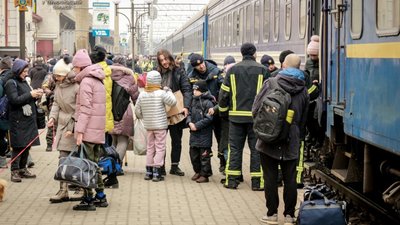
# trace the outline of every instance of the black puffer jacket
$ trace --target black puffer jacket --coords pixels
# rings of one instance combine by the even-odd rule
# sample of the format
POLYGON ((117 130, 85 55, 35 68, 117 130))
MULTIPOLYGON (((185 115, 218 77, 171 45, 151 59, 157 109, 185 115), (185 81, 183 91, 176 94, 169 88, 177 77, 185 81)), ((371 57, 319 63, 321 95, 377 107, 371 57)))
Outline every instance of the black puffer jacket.
MULTIPOLYGON (((287 92, 291 94, 291 104, 289 108, 294 111, 294 115, 292 123, 290 127, 289 136, 289 141, 284 141, 280 143, 274 144, 268 144, 264 142, 259 139, 257 140, 256 149, 261 152, 273 158, 280 160, 293 160, 299 158, 300 141, 304 139, 305 133, 305 125, 306 121, 309 102, 309 97, 305 85, 305 81, 295 78, 289 74, 284 76, 285 71, 281 71, 279 75, 277 75, 279 85, 287 92)), ((261 96, 268 88, 268 82, 265 82, 260 94, 261 96)), ((253 113, 257 111, 257 97, 253 107, 253 113)))
POLYGON ((201 74, 200 72, 195 69, 188 75, 191 86, 192 85, 199 80, 205 80, 207 83, 208 90, 210 91, 211 95, 215 97, 215 100, 219 99, 218 98, 221 85, 223 82, 223 78, 221 74, 221 70, 215 65, 209 62, 205 61, 206 69, 205 73, 201 74))
POLYGON ((47 71, 43 64, 38 64, 32 68, 29 73, 29 77, 31 78, 31 86, 33 89, 37 89, 42 87, 43 82, 47 74, 47 71))
POLYGON ((193 96, 192 102, 189 115, 187 119, 187 124, 194 123, 198 131, 190 131, 190 146, 193 147, 211 148, 212 144, 212 123, 213 117, 208 114, 208 110, 214 106, 212 102, 213 96, 209 92, 205 92, 200 96, 193 96))

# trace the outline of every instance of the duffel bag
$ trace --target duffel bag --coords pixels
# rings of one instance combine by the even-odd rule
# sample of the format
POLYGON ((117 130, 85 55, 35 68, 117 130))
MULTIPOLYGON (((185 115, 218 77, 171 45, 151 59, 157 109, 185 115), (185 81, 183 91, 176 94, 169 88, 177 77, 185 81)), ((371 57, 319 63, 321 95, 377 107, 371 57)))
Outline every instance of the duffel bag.
POLYGON ((84 155, 84 143, 78 148, 72 152, 66 157, 60 158, 58 168, 54 176, 55 180, 61 181, 76 185, 85 188, 97 188, 98 170, 98 165, 94 162, 85 158, 84 155))
MULTIPOLYGON (((330 200, 328 199, 320 193, 316 194, 323 197, 323 199, 307 200, 301 203, 298 216, 297 223, 299 225, 347 225, 344 212, 343 208, 343 204, 340 204, 336 201, 330 200)), ((315 193, 311 193, 310 196, 311 197, 315 193)), ((316 190, 312 192, 317 192, 316 190)))

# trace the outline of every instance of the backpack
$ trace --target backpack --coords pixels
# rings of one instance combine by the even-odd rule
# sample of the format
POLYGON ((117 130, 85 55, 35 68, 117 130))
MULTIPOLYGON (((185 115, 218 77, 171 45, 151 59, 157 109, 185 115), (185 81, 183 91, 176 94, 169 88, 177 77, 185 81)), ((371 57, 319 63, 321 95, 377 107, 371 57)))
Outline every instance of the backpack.
POLYGON ((257 138, 267 143, 276 143, 287 139, 288 137, 290 125, 287 120, 287 116, 293 118, 293 111, 288 109, 291 103, 291 95, 281 88, 277 81, 277 78, 268 78, 268 91, 261 98, 261 104, 258 110, 253 116, 254 121, 253 128, 257 138), (292 112, 288 116, 288 110, 292 112))
MULTIPOLYGON (((3 96, 0 97, 0 119, 4 120, 8 120, 8 100, 7 96, 4 92, 5 92, 3 80, 1 78, 0 81, 0 88, 2 88, 3 89, 3 96)), ((17 88, 17 86, 15 80, 13 80, 13 82, 17 88)))
POLYGON ((113 116, 115 121, 121 121, 125 112, 126 112, 128 106, 130 102, 130 94, 121 86, 117 83, 118 82, 113 81, 112 88, 112 96, 111 94, 112 100, 112 110, 113 116))

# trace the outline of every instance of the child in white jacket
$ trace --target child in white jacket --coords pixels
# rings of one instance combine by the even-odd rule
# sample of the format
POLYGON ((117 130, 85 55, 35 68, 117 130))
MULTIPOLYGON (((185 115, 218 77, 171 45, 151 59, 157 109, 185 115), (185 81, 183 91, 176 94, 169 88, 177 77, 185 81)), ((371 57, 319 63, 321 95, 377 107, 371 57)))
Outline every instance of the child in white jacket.
POLYGON ((166 149, 166 138, 168 126, 167 115, 165 107, 167 106, 174 106, 176 103, 176 99, 171 90, 166 86, 163 91, 161 88, 161 76, 159 72, 155 71, 152 71, 147 74, 147 83, 145 87, 145 91, 140 94, 137 101, 135 112, 138 119, 143 118, 143 124, 147 132, 147 141, 146 164, 146 173, 145 180, 149 180, 151 179, 156 182, 163 180, 159 170, 162 165, 164 165, 164 160, 166 149))

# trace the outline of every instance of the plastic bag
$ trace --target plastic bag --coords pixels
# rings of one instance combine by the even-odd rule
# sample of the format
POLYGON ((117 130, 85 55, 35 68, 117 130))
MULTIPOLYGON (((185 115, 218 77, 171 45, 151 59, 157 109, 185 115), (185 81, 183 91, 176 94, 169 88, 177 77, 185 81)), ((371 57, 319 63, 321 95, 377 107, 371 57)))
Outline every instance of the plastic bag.
POLYGON ((139 155, 146 155, 147 141, 147 131, 144 127, 142 119, 137 119, 135 120, 134 131, 134 154, 139 155))

